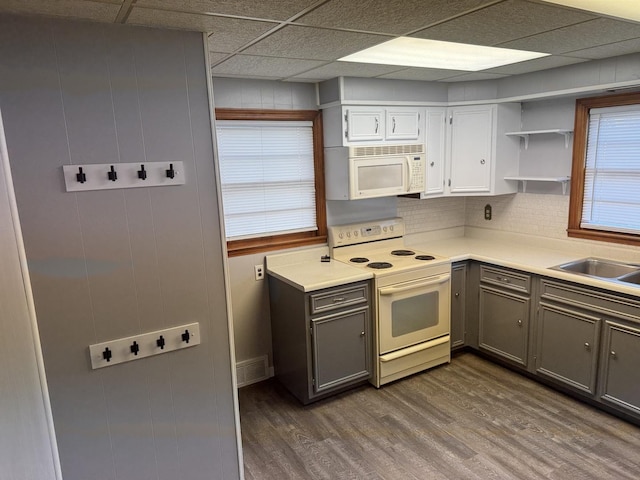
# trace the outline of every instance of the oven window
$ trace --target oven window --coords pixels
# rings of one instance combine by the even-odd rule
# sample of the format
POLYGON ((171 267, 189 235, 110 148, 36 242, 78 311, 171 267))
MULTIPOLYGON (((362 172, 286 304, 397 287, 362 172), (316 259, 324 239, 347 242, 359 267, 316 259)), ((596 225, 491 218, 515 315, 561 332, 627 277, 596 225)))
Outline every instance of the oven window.
POLYGON ((439 291, 432 292, 393 301, 392 306, 392 337, 399 337, 432 327, 438 324, 439 291))
POLYGON ((358 189, 362 191, 390 188, 401 188, 403 185, 403 168, 402 164, 388 164, 390 165, 358 166, 358 189))

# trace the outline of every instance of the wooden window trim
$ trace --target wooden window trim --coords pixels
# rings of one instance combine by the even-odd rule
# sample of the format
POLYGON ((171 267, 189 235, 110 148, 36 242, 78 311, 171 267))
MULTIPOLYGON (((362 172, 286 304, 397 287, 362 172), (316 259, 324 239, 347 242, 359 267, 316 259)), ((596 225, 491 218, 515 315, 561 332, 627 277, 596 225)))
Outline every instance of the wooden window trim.
POLYGON ((314 157, 314 172, 316 191, 316 221, 318 229, 317 231, 259 237, 248 239, 227 241, 228 256, 231 257, 316 244, 322 244, 327 242, 327 231, 325 191, 323 144, 323 128, 321 111, 311 110, 268 110, 216 108, 215 113, 216 120, 246 120, 269 121, 312 121, 314 157))
POLYGON ((585 175, 585 165, 589 119, 589 112, 591 108, 597 108, 640 104, 640 92, 576 99, 573 154, 572 164, 568 232, 569 237, 633 245, 640 245, 640 235, 599 230, 584 229, 580 227, 584 197, 585 175))

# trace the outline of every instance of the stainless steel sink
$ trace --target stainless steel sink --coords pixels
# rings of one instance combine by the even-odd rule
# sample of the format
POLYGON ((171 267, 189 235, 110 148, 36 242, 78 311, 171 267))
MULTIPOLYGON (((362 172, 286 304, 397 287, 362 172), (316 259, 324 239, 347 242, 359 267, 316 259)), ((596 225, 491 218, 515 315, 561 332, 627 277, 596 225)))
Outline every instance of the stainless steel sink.
POLYGON ((587 258, 567 263, 553 267, 553 269, 563 271, 584 275, 608 279, 617 279, 631 283, 636 283, 640 284, 640 266, 617 262, 609 260, 594 258, 587 258), (631 280, 624 280, 620 277, 628 276, 631 280))
POLYGON ((638 285, 640 285, 640 270, 639 270, 632 273, 627 274, 620 277, 616 280, 626 283, 628 283, 638 285))

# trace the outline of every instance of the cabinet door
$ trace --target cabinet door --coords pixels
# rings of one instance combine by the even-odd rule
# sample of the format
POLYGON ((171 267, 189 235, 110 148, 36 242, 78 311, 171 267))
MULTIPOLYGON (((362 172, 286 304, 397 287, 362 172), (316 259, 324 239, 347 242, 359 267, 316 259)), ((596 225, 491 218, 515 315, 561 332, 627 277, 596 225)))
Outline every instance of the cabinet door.
POLYGON ((312 319, 313 359, 313 384, 315 393, 319 393, 357 381, 368 378, 370 374, 369 308, 365 307, 318 318, 312 319))
POLYGON ((418 140, 420 133, 420 129, 421 113, 419 109, 413 108, 397 108, 393 109, 388 109, 386 113, 386 140, 418 140))
POLYGON ((494 110, 492 106, 479 106, 475 107, 462 107, 449 109, 451 122, 448 141, 450 170, 449 191, 453 193, 490 192, 491 186, 493 139, 493 120, 494 110))
POLYGON ((526 366, 528 335, 528 327, 530 298, 521 296, 480 285, 479 341, 479 348, 500 356, 522 366, 526 366))
POLYGON ((603 365, 600 398, 607 403, 620 407, 636 415, 640 415, 640 327, 633 327, 613 322, 607 321, 605 325, 605 332, 603 346, 603 365))
POLYGON ((589 315, 563 307, 559 307, 541 302, 538 318, 537 331, 536 373, 555 379, 584 392, 595 394, 601 319, 594 316, 589 315))
POLYGON ((379 108, 371 107, 372 108, 363 107, 355 108, 351 107, 346 110, 345 116, 347 124, 346 127, 347 142, 374 141, 381 141, 384 137, 384 110, 379 108))
POLYGON ((427 185, 425 194, 429 195, 440 195, 444 194, 445 152, 445 132, 446 108, 428 108, 425 113, 426 127, 426 160, 427 164, 426 181, 427 185))
POLYGON ((462 347, 465 343, 464 337, 465 333, 465 313, 466 285, 466 264, 453 266, 451 272, 451 348, 462 347))

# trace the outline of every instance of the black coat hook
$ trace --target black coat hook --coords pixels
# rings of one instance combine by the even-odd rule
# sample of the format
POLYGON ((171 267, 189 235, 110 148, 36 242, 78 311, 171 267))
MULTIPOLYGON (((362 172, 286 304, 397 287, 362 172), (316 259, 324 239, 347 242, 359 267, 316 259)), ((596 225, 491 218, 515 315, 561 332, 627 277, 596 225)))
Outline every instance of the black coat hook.
POLYGON ((141 164, 140 169, 137 173, 138 174, 138 178, 142 180, 146 180, 147 177, 147 173, 145 169, 144 164, 141 164))
POLYGON ((78 173, 76 174, 76 178, 79 183, 85 183, 86 181, 86 175, 87 174, 83 173, 83 167, 79 167, 78 169, 78 173))
POLYGON ((108 173, 108 179, 111 181, 116 181, 117 179, 117 173, 115 170, 113 165, 110 166, 110 170, 108 173))
POLYGON ((168 170, 166 170, 166 175, 167 177, 172 179, 175 177, 175 173, 176 173, 173 167, 173 164, 171 163, 168 170))

